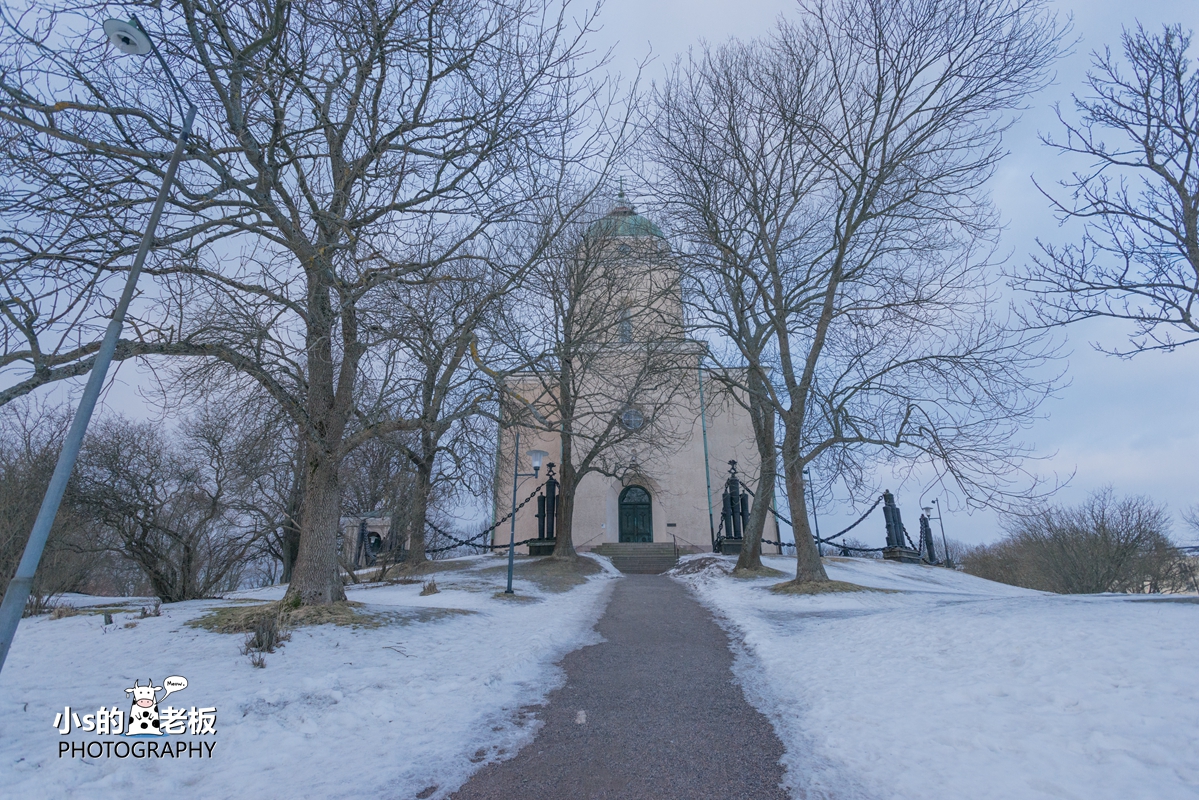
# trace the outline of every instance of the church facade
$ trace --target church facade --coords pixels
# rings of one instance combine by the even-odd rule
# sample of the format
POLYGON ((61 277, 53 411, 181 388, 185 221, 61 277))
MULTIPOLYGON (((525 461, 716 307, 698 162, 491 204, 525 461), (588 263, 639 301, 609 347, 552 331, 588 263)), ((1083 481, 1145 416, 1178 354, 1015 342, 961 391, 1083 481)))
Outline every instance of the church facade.
MULTIPOLYGON (((571 538, 577 551, 587 552, 607 543, 643 543, 674 544, 680 552, 710 552, 721 525, 722 490, 733 460, 743 481, 756 488, 759 464, 749 414, 703 365, 704 345, 685 336, 681 297, 674 291, 655 293, 655 287, 678 286, 678 267, 661 230, 620 197, 610 212, 591 227, 605 234, 604 256, 629 260, 628 284, 633 295, 616 313, 615 340, 631 342, 652 336, 660 350, 670 351, 673 383, 663 383, 653 396, 622 401, 618 392, 595 391, 611 407, 598 409, 597 419, 622 426, 626 435, 602 458, 603 470, 586 473, 577 486, 571 538), (651 407, 657 434, 638 435, 651 407)), ((524 501, 546 476, 549 464, 561 464, 561 437, 545 427, 502 426, 497 442, 495 520, 511 513, 514 478, 513 457, 519 437, 519 473, 531 473, 530 450, 546 452, 538 478, 516 477, 517 502, 524 501)), ((515 538, 518 542, 539 536, 539 499, 535 498, 516 511, 515 538)), ((535 402, 539 382, 518 374, 509 378, 508 389, 535 402)), ((511 529, 506 521, 492 534, 495 544, 507 543, 511 529)), ((777 523, 771 515, 763 536, 778 541, 777 523)), ((609 381, 606 370, 597 370, 596 382, 609 381)), ((528 545, 517 552, 530 553, 528 545)))

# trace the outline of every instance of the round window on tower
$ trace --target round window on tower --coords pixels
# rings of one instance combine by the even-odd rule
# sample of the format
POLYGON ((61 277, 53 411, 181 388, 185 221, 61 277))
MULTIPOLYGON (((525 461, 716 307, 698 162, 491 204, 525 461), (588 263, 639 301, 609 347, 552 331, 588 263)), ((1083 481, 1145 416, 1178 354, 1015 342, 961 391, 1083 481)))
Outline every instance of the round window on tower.
POLYGON ((633 431, 641 429, 645 423, 645 419, 643 413, 638 409, 632 406, 628 406, 621 412, 620 419, 621 425, 628 430, 633 431))
POLYGON ((626 243, 622 243, 618 245, 618 252, 622 255, 628 255, 631 251, 631 247, 626 243))

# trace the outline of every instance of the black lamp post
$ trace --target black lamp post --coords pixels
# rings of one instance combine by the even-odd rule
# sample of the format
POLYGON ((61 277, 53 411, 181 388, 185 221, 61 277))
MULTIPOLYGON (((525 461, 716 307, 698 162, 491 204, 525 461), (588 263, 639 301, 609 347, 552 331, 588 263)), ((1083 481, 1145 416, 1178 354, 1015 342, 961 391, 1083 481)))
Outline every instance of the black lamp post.
POLYGON ((533 473, 519 473, 520 433, 518 429, 515 435, 512 508, 510 522, 510 535, 506 594, 513 594, 514 549, 515 533, 515 519, 519 478, 538 477, 542 459, 549 453, 538 449, 531 450, 526 454, 530 457, 533 473))

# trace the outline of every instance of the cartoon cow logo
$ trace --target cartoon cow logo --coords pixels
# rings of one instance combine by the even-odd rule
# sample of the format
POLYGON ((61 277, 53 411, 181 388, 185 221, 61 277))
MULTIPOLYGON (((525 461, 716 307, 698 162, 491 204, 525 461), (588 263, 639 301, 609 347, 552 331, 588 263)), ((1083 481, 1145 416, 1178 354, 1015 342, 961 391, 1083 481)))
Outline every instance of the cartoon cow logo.
POLYGON ((160 725, 157 692, 162 691, 163 687, 154 687, 151 679, 145 687, 139 687, 136 679, 134 687, 125 689, 125 693, 134 695, 130 712, 128 728, 125 735, 163 735, 160 725))

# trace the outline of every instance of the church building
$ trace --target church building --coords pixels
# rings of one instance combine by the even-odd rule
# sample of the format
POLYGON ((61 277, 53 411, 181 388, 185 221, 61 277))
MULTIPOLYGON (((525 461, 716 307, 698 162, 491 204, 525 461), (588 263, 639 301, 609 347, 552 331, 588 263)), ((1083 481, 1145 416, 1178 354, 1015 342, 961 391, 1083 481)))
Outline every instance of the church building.
MULTIPOLYGON (((603 237, 602 259, 623 260, 621 305, 616 310, 613 349, 650 339, 659 351, 671 353, 674 381, 652 394, 621 400, 619 392, 596 391, 595 396, 609 398, 596 416, 621 426, 624 435, 606 456, 603 470, 586 473, 577 486, 571 538, 577 551, 604 550, 604 545, 673 545, 679 553, 712 551, 715 537, 729 532, 721 530, 722 493, 733 460, 741 480, 755 490, 759 465, 749 414, 703 364, 704 344, 686 336, 677 263, 660 228, 633 208, 621 193, 609 212, 590 226, 589 234, 603 237)), ((500 429, 497 455, 495 519, 511 513, 514 478, 512 455, 519 435, 519 473, 516 495, 520 502, 546 477, 548 465, 561 463, 561 439, 546 424, 538 428, 508 425, 500 429), (529 451, 545 452, 538 477, 522 477, 533 471, 529 451)), ((516 512, 515 539, 521 541, 547 533, 538 511, 546 502, 535 498, 516 512)), ((507 386, 529 397, 535 406, 538 382, 516 374, 507 386)), ((521 547, 517 552, 547 555, 549 542, 521 547)), ((493 534, 496 545, 508 542, 510 529, 506 521, 493 534)), ((763 536, 778 541, 777 521, 770 515, 763 536)), ((607 372, 599 369, 596 381, 604 381, 607 372)), ((638 549, 621 546, 621 552, 638 549)))

